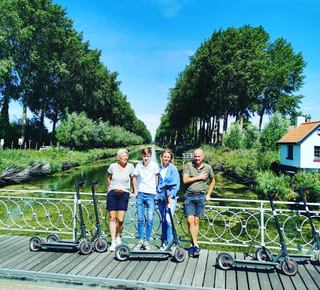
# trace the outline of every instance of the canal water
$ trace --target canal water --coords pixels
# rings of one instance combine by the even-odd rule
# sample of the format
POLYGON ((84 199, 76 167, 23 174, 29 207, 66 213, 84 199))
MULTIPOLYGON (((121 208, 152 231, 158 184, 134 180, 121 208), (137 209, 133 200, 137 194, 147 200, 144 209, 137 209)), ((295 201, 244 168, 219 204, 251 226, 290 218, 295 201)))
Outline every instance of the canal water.
MULTIPOLYGON (((95 162, 81 166, 72 168, 63 172, 46 176, 38 177, 28 182, 22 184, 6 186, 2 189, 37 190, 53 191, 75 192, 75 183, 82 181, 87 181, 88 185, 85 186, 84 191, 90 192, 90 182, 96 180, 103 184, 99 186, 97 192, 106 192, 107 188, 108 168, 110 164, 117 161, 116 155, 115 157, 102 160, 99 160, 95 162)), ((128 162, 132 163, 135 166, 137 162, 142 161, 141 154, 141 150, 138 151, 130 152, 128 162)), ((155 147, 152 147, 152 155, 151 160, 160 164, 160 157, 161 151, 155 149, 155 147)), ((178 157, 174 157, 175 164, 178 168, 182 175, 182 160, 178 157)), ((184 186, 180 185, 180 194, 183 195, 184 186)))

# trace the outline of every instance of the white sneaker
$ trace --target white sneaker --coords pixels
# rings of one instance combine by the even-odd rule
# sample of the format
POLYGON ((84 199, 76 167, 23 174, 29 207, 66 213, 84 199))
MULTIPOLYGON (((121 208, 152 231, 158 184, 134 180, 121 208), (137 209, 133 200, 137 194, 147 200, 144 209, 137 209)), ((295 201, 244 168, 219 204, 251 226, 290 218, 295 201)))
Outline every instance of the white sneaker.
POLYGON ((166 245, 164 242, 160 248, 160 251, 165 251, 166 247, 166 245))
POLYGON ((117 247, 116 241, 112 241, 111 244, 110 249, 109 247, 110 252, 114 252, 115 250, 116 245, 117 247))
POLYGON ((151 249, 150 244, 149 246, 149 242, 145 241, 144 244, 144 246, 145 250, 150 251, 151 249))
POLYGON ((138 244, 134 246, 135 249, 140 250, 143 244, 144 244, 143 240, 139 240, 138 244))
POLYGON ((116 240, 116 245, 120 245, 121 243, 121 238, 119 236, 116 240))

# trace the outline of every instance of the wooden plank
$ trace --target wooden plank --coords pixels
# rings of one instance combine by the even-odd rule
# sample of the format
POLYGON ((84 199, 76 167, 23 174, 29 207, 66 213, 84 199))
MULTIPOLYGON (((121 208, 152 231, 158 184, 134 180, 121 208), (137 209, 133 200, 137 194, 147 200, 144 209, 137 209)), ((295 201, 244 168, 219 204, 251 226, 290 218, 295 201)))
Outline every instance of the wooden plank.
MULTIPOLYGON (((260 287, 259 281, 257 273, 257 268, 255 267, 248 267, 247 270, 247 276, 249 289, 259 289, 260 287)), ((249 256, 245 257, 245 260, 252 260, 253 258, 252 256, 249 256)), ((265 271, 265 269, 262 269, 262 271, 265 271)), ((261 270, 261 268, 258 269, 261 270)))
POLYGON ((306 268, 304 267, 304 263, 299 263, 298 268, 298 273, 294 276, 292 277, 292 281, 296 288, 297 289, 301 290, 308 289, 319 289, 314 282, 311 276, 308 272, 306 268))
POLYGON ((267 290, 272 290, 271 284, 269 280, 269 276, 268 274, 275 271, 274 269, 257 269, 257 274, 259 282, 260 288, 260 289, 267 290))
POLYGON ((138 277, 138 281, 148 281, 150 278, 152 274, 158 265, 159 261, 159 259, 154 260, 148 259, 149 260, 149 264, 148 265, 141 274, 139 278, 138 277))
POLYGON ((96 252, 92 252, 92 253, 88 255, 83 259, 73 268, 67 273, 71 275, 75 275, 77 274, 82 270, 89 264, 94 260, 101 254, 96 252))
POLYGON ((76 274, 80 275, 87 276, 89 272, 90 272, 94 269, 99 265, 102 263, 104 264, 105 263, 106 253, 99 253, 96 257, 95 255, 95 259, 93 260, 88 264, 81 270, 76 274))
POLYGON ((68 265, 68 263, 70 263, 79 256, 78 255, 77 253, 69 253, 71 254, 67 256, 65 260, 61 261, 61 263, 60 264, 56 264, 53 268, 51 268, 50 272, 55 273, 61 273, 59 272, 63 270, 62 269, 68 265))
POLYGON ((284 274, 283 274, 281 270, 278 270, 280 280, 283 286, 283 289, 295 289, 294 285, 291 279, 292 278, 288 276, 284 274))
POLYGON ((273 269, 275 270, 272 269, 268 272, 269 280, 272 287, 272 289, 283 289, 279 275, 280 270, 277 268, 273 269))
MULTIPOLYGON (((226 273, 230 271, 235 271, 235 268, 232 268, 228 271, 227 271, 220 269, 218 265, 216 263, 215 267, 216 271, 215 271, 216 273, 214 285, 215 288, 224 289, 226 288, 226 273)), ((232 253, 232 257, 234 256, 232 253)), ((218 253, 217 254, 218 256, 218 253)))
POLYGON ((175 274, 176 272, 176 268, 179 263, 177 263, 169 261, 164 271, 160 276, 161 276, 158 282, 161 283, 168 283, 172 278, 175 274))
POLYGON ((108 276, 117 265, 119 265, 121 262, 117 260, 113 257, 113 258, 110 263, 108 263, 104 269, 96 276, 99 277, 108 277, 108 276))
POLYGON ((138 280, 138 279, 144 270, 148 265, 149 262, 145 260, 139 260, 139 264, 138 262, 137 266, 133 272, 129 275, 128 280, 136 280, 134 281, 138 280))
MULTIPOLYGON (((30 252, 28 245, 29 237, 12 237, 0 234, 0 267, 5 268, 46 273, 58 273, 91 277, 102 277, 135 281, 146 281, 154 283, 170 283, 176 285, 183 285, 190 288, 201 287, 205 287, 225 289, 258 289, 262 290, 281 289, 290 289, 307 290, 320 289, 320 266, 315 261, 299 264, 299 273, 295 276, 287 276, 281 272, 278 266, 277 270, 266 270, 258 268, 244 267, 233 267, 229 271, 225 271, 215 268, 217 251, 202 250, 201 255, 197 258, 189 258, 187 255, 185 261, 178 263, 173 262, 169 259, 150 259, 146 260, 142 259, 137 259, 120 262, 115 259, 113 252, 99 253, 95 252, 89 255, 83 256, 77 253, 68 251, 46 251, 30 252)), ((243 259, 243 254, 236 253, 235 256, 240 259, 243 259)))
MULTIPOLYGON (((164 272, 167 272, 167 269, 169 265, 169 263, 175 264, 176 263, 170 260, 172 259, 164 259, 160 261, 159 262, 156 271, 153 272, 149 279, 149 282, 156 282, 158 283, 161 277, 164 272)), ((170 277, 165 281, 169 281, 171 277, 171 274, 170 277)))
POLYGON ((185 269, 187 265, 189 260, 193 260, 196 258, 190 257, 187 254, 186 257, 183 262, 179 263, 176 265, 174 275, 172 275, 172 277, 170 281, 171 284, 176 284, 180 285, 185 273, 185 269))
POLYGON ((208 287, 213 288, 214 286, 214 281, 216 269, 215 265, 216 263, 216 251, 208 251, 207 261, 206 262, 204 279, 203 283, 203 287, 208 287))
POLYGON ((55 253, 49 252, 35 252, 37 253, 32 252, 27 255, 20 261, 16 261, 18 262, 18 265, 14 266, 14 269, 25 270, 29 270, 36 265, 41 261, 48 258, 49 257, 55 253))
MULTIPOLYGON (((320 267, 317 262, 313 261, 310 261, 309 263, 305 265, 305 267, 308 272, 308 273, 311 277, 313 281, 316 284, 317 288, 315 289, 320 289, 320 278, 319 280, 320 274, 320 267)), ((304 277, 303 278, 304 280, 304 277)))
POLYGON ((85 260, 89 257, 89 255, 85 255, 75 254, 76 258, 71 261, 64 266, 66 267, 64 267, 58 271, 58 273, 63 274, 69 274, 70 270, 71 272, 73 268, 74 268, 80 263, 85 260))
POLYGON ((42 259, 33 267, 28 270, 31 271, 38 271, 42 269, 53 262, 54 261, 62 255, 62 253, 58 252, 56 252, 51 255, 51 256, 46 259, 42 259))
POLYGON ((96 277, 107 265, 113 261, 114 257, 114 253, 112 252, 107 252, 103 261, 103 263, 101 263, 95 266, 92 270, 88 272, 87 276, 91 276, 96 277))
POLYGON ((122 262, 118 264, 117 267, 116 267, 112 270, 108 276, 108 278, 112 278, 115 279, 124 271, 126 271, 126 266, 130 264, 130 261, 128 260, 124 261, 120 261, 122 262))
POLYGON ((56 267, 58 266, 62 267, 63 263, 68 259, 68 257, 75 253, 66 252, 68 253, 62 253, 61 251, 61 256, 57 258, 57 259, 53 261, 49 264, 41 269, 39 269, 39 272, 48 272, 55 273, 56 267))
MULTIPOLYGON (((128 278, 135 269, 136 269, 139 262, 138 260, 131 260, 127 261, 129 262, 120 274, 119 273, 118 279, 122 279, 127 280, 128 278)), ((119 267, 121 265, 120 263, 119 267)))
POLYGON ((9 242, 4 246, 1 248, 0 259, 0 266, 3 261, 7 261, 7 259, 13 256, 18 253, 19 254, 21 254, 23 252, 29 252, 29 250, 25 245, 25 241, 23 240, 18 240, 17 242, 13 241, 9 242))
POLYGON ((208 255, 208 251, 206 250, 201 250, 201 254, 200 255, 197 259, 198 259, 197 267, 195 269, 194 275, 192 283, 192 286, 199 287, 203 287, 204 277, 205 276, 206 264, 208 255))
MULTIPOLYGON (((236 267, 237 287, 240 290, 248 290, 249 288, 248 282, 246 274, 248 267, 236 267)), ((242 253, 236 253, 235 255, 235 259, 244 260, 244 254, 242 253)), ((229 278, 228 276, 226 280, 228 281, 229 278)))
POLYGON ((0 267, 4 267, 13 268, 22 261, 28 260, 29 258, 34 256, 34 253, 29 251, 16 251, 16 252, 9 254, 8 255, 7 261, 0 264, 0 267))

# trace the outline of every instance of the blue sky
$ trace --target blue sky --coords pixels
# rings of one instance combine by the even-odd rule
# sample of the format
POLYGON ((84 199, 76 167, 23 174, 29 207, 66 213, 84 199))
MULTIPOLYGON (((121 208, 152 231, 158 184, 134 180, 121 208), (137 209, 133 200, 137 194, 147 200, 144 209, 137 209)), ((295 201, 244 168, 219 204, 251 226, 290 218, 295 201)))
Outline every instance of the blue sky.
MULTIPOLYGON (((211 37, 212 33, 216 30, 232 27, 238 28, 244 25, 255 27, 262 26, 270 35, 272 41, 283 36, 292 46, 295 52, 301 52, 308 64, 304 72, 306 76, 304 87, 297 94, 304 95, 301 106, 302 113, 312 115, 311 121, 320 121, 320 105, 318 99, 318 91, 320 87, 320 23, 318 16, 320 9, 320 0, 314 0, 211 0, 95 0, 91 1, 83 0, 52 0, 67 9, 67 16, 74 20, 74 28, 78 31, 83 32, 84 40, 89 41, 91 49, 98 49, 102 51, 101 61, 112 72, 117 71, 119 75, 117 80, 122 82, 120 89, 130 103, 138 118, 145 122, 153 137, 160 123, 160 119, 168 102, 169 88, 174 88, 177 75, 189 64, 189 58, 205 40, 211 37)), ((10 105, 10 112, 11 118, 20 118, 22 109, 16 105, 10 105)), ((259 124, 257 120, 253 120, 253 124, 259 124)))

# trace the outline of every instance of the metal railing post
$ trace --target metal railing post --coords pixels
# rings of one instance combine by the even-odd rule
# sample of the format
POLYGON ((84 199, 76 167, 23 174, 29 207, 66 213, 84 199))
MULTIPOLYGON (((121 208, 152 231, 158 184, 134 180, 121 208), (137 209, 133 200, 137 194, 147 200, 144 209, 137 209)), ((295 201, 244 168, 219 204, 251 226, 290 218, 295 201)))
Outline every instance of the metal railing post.
POLYGON ((265 246, 263 245, 265 245, 264 236, 265 231, 264 216, 264 204, 261 200, 260 206, 260 210, 261 222, 261 245, 265 246))
POLYGON ((73 217, 73 240, 77 239, 76 238, 76 229, 75 231, 77 224, 77 195, 78 194, 74 193, 73 204, 74 205, 73 212, 74 212, 73 217))

